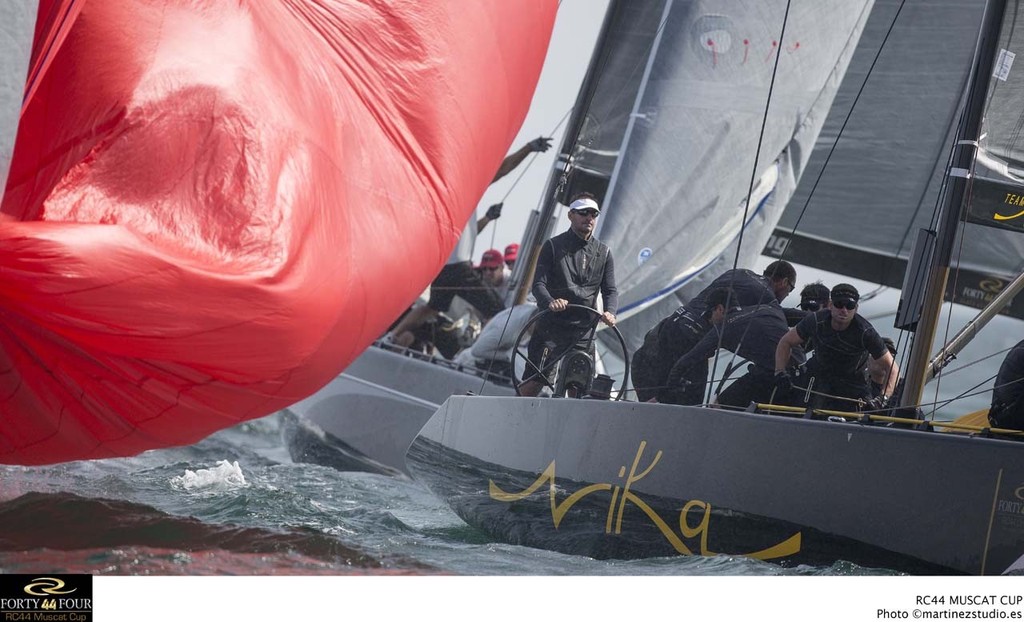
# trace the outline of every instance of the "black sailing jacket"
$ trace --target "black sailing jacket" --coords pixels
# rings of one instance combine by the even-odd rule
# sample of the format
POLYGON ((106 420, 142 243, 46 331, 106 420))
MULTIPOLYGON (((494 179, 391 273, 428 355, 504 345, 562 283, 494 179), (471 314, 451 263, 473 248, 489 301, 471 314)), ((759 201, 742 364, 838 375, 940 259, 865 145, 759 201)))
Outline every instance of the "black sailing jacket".
MULTIPOLYGON (((596 308, 598 293, 602 296, 604 311, 616 314, 618 297, 615 283, 613 259, 609 248, 592 235, 589 240, 583 240, 570 229, 546 241, 540 251, 532 290, 540 309, 546 309, 554 299, 563 298, 572 304, 596 308)), ((575 324, 593 323, 595 316, 584 311, 571 309, 556 315, 558 320, 575 324)))

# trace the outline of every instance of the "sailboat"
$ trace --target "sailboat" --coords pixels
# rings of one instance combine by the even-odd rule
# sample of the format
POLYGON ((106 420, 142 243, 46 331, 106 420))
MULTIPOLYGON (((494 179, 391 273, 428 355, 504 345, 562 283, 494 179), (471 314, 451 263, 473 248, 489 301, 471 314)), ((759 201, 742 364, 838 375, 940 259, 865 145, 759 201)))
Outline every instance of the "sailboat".
MULTIPOLYGON (((421 430, 406 456, 409 470, 443 499, 468 523, 505 542, 603 558, 685 555, 742 555, 785 565, 828 564, 840 560, 922 574, 999 574, 1016 571, 1024 562, 1024 447, 1019 432, 962 423, 870 413, 784 412, 766 405, 753 405, 745 411, 620 401, 452 396, 421 430)), ((1006 198, 1020 183, 1016 122, 1021 111, 1020 70, 1012 67, 1013 56, 1021 51, 1019 2, 992 0, 986 3, 916 3, 910 7, 877 1, 858 52, 867 51, 867 60, 847 77, 851 87, 837 102, 839 118, 832 128, 845 128, 858 148, 900 146, 906 131, 931 149, 922 166, 892 171, 887 194, 849 197, 848 202, 900 201, 899 211, 913 213, 934 176, 942 180, 936 231, 917 234, 924 242, 905 252, 900 325, 916 330, 904 394, 906 408, 921 406, 919 385, 942 365, 940 359, 927 370, 914 359, 929 361, 936 307, 942 303, 953 247, 969 247, 964 220, 991 221, 993 211, 1007 216, 1006 198), (880 72, 889 82, 875 95, 918 96, 922 107, 870 108, 861 126, 847 124, 871 67, 885 55, 892 34, 924 28, 907 46, 933 45, 919 51, 913 73, 880 72), (932 80, 951 82, 949 97, 931 88, 932 80), (888 134, 871 133, 872 120, 887 124, 888 134), (932 114, 931 104, 949 107, 946 115, 932 114), (930 134, 915 134, 931 122, 930 134)), ((806 174, 787 222, 797 223, 812 201, 820 176, 806 174)), ((890 236, 882 221, 854 213, 861 225, 845 228, 859 240, 890 236)), ((824 134, 818 146, 842 143, 840 131, 824 134)), ((856 192, 861 179, 845 180, 845 192, 856 192)), ((715 3, 700 3, 701 12, 717 13, 715 3)), ((784 256, 786 239, 770 247, 784 256)), ((893 250, 890 265, 902 258, 893 250)))
MULTIPOLYGON (((768 240, 803 171, 869 13, 870 2, 830 2, 815 9, 795 11, 790 24, 813 23, 828 11, 837 29, 824 34, 805 27, 781 41, 782 4, 755 4, 713 15, 693 3, 647 0, 610 3, 540 207, 533 214, 521 244, 520 257, 534 257, 555 227, 562 227, 569 198, 581 189, 597 193, 604 208, 598 235, 615 249, 620 297, 620 328, 629 349, 637 347, 652 318, 728 269, 744 237, 743 261, 752 260, 768 240), (786 95, 767 111, 762 107, 773 80, 786 95), (706 175, 707 170, 724 170, 721 176, 706 175)), ((320 392, 287 408, 283 431, 293 459, 351 469, 407 473, 404 455, 418 432, 449 394, 510 396, 513 392, 509 379, 483 380, 479 369, 461 369, 444 360, 419 357, 376 344, 320 392)), ((510 290, 521 290, 521 302, 531 281, 530 262, 520 260, 512 274, 510 290)), ((606 350, 609 369, 623 366, 613 344, 606 350)))
POLYGON ((0 216, 0 463, 31 465, 134 455, 150 449, 193 443, 220 429, 272 413, 318 390, 358 355, 425 286, 440 267, 526 115, 552 29, 557 2, 389 3, 308 0, 196 2, 184 0, 42 0, 4 3, 4 61, 0 66, 0 155, 6 180, 0 216), (410 266, 404 258, 413 244, 419 260, 410 266))

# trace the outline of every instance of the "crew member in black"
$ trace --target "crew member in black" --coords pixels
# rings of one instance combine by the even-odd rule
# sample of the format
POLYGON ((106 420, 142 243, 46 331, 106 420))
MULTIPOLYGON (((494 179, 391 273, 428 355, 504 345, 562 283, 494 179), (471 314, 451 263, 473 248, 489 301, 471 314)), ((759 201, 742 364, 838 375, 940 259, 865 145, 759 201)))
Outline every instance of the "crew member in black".
POLYGON ((685 377, 680 379, 680 383, 672 386, 667 382, 669 374, 675 363, 701 340, 709 326, 704 317, 710 292, 718 288, 730 288, 735 296, 735 305, 745 307, 781 302, 794 288, 796 273, 792 265, 782 260, 769 263, 761 276, 745 268, 726 271, 692 299, 647 332, 643 343, 633 356, 631 366, 631 376, 638 400, 680 404, 699 404, 703 399, 703 388, 708 372, 706 359, 690 366, 685 377))
MULTIPOLYGON (((757 305, 752 307, 737 307, 732 304, 732 292, 727 288, 716 288, 707 297, 707 310, 704 316, 710 319, 711 327, 698 344, 676 362, 669 375, 668 384, 674 387, 690 376, 689 369, 700 362, 706 367, 707 360, 721 347, 749 361, 748 373, 734 381, 718 398, 718 403, 729 406, 746 407, 751 401, 768 402, 774 387, 773 374, 777 343, 789 329, 783 309, 775 303, 757 305)), ((802 348, 796 347, 792 349, 790 367, 796 367, 805 363, 802 348)), ((700 393, 705 389, 701 382, 700 393)))
POLYGON ((812 377, 815 399, 811 400, 811 407, 855 412, 862 406, 869 410, 879 409, 887 402, 896 388, 897 373, 888 373, 885 386, 879 396, 872 398, 865 367, 865 352, 875 361, 878 367, 889 370, 893 369, 893 360, 881 337, 868 321, 856 313, 860 296, 856 288, 848 284, 838 284, 831 289, 831 307, 809 315, 788 331, 778 344, 775 357, 776 403, 796 403, 792 376, 787 369, 792 348, 802 345, 809 340, 813 341, 814 353, 807 363, 807 373, 797 381, 796 391, 805 391, 812 377))
POLYGON ((591 193, 580 193, 570 203, 568 215, 571 225, 569 230, 548 240, 542 247, 538 258, 532 290, 539 308, 552 311, 538 319, 528 346, 528 369, 518 391, 524 396, 537 396, 544 384, 552 384, 558 360, 572 349, 588 350, 593 356, 593 342, 587 338, 595 323, 593 314, 581 309, 568 309, 569 304, 596 308, 598 295, 602 296, 603 310, 599 320, 610 326, 615 326, 618 294, 615 283, 613 258, 609 248, 593 236, 596 219, 600 213, 599 205, 591 193))
POLYGON ((1020 430, 1024 430, 1024 339, 1013 347, 1005 358, 996 377, 992 402, 988 416, 990 424, 994 427, 1020 430))
POLYGON ((805 285, 800 294, 801 301, 798 308, 794 309, 789 308, 785 309, 787 320, 790 326, 794 326, 809 313, 813 313, 829 307, 830 289, 820 281, 815 282, 805 285))
MULTIPOLYGON (((882 337, 883 342, 893 359, 892 367, 886 367, 881 363, 882 359, 877 360, 868 358, 866 361, 866 372, 870 383, 871 393, 873 397, 878 396, 883 394, 887 381, 887 377, 889 373, 899 375, 899 367, 896 362, 897 350, 895 343, 890 337, 882 337)), ((902 379, 897 385, 894 395, 898 397, 901 392, 902 379)))

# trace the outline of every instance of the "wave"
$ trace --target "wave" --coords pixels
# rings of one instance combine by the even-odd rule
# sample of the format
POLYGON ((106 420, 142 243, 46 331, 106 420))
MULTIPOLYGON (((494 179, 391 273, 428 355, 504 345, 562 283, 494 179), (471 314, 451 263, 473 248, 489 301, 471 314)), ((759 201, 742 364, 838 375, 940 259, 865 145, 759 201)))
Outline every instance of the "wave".
MULTIPOLYGON (((342 571, 359 571, 373 574, 394 572, 387 565, 369 555, 347 546, 334 537, 308 528, 274 529, 205 523, 194 518, 171 515, 146 505, 118 500, 87 498, 68 492, 50 493, 31 492, 0 504, 0 566, 8 572, 26 572, 25 563, 36 569, 47 563, 70 571, 80 562, 94 569, 98 567, 96 556, 110 556, 112 572, 140 573, 138 567, 124 568, 125 559, 144 560, 152 566, 154 573, 166 573, 177 568, 188 574, 220 573, 225 567, 232 574, 291 574, 289 569, 306 574, 321 569, 330 575, 342 571), (2 555, 19 551, 19 556, 2 555), (86 553, 68 556, 67 552, 86 553)), ((429 566, 404 563, 402 572, 431 573, 429 566)))

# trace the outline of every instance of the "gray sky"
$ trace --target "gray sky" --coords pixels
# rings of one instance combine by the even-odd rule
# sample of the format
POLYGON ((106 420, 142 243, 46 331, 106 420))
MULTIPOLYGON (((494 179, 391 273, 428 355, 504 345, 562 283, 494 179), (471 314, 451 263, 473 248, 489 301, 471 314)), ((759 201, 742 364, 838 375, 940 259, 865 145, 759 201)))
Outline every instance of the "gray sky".
POLYGON ((504 200, 502 215, 498 221, 490 224, 478 237, 474 251, 474 261, 478 262, 485 251, 493 247, 502 250, 509 243, 520 242, 530 212, 538 207, 550 172, 554 164, 555 152, 563 137, 567 116, 573 105, 588 64, 607 6, 607 0, 561 0, 547 56, 529 112, 510 152, 539 136, 553 136, 553 147, 544 153, 531 155, 516 169, 489 187, 477 207, 476 217, 482 216, 488 206, 504 200))

